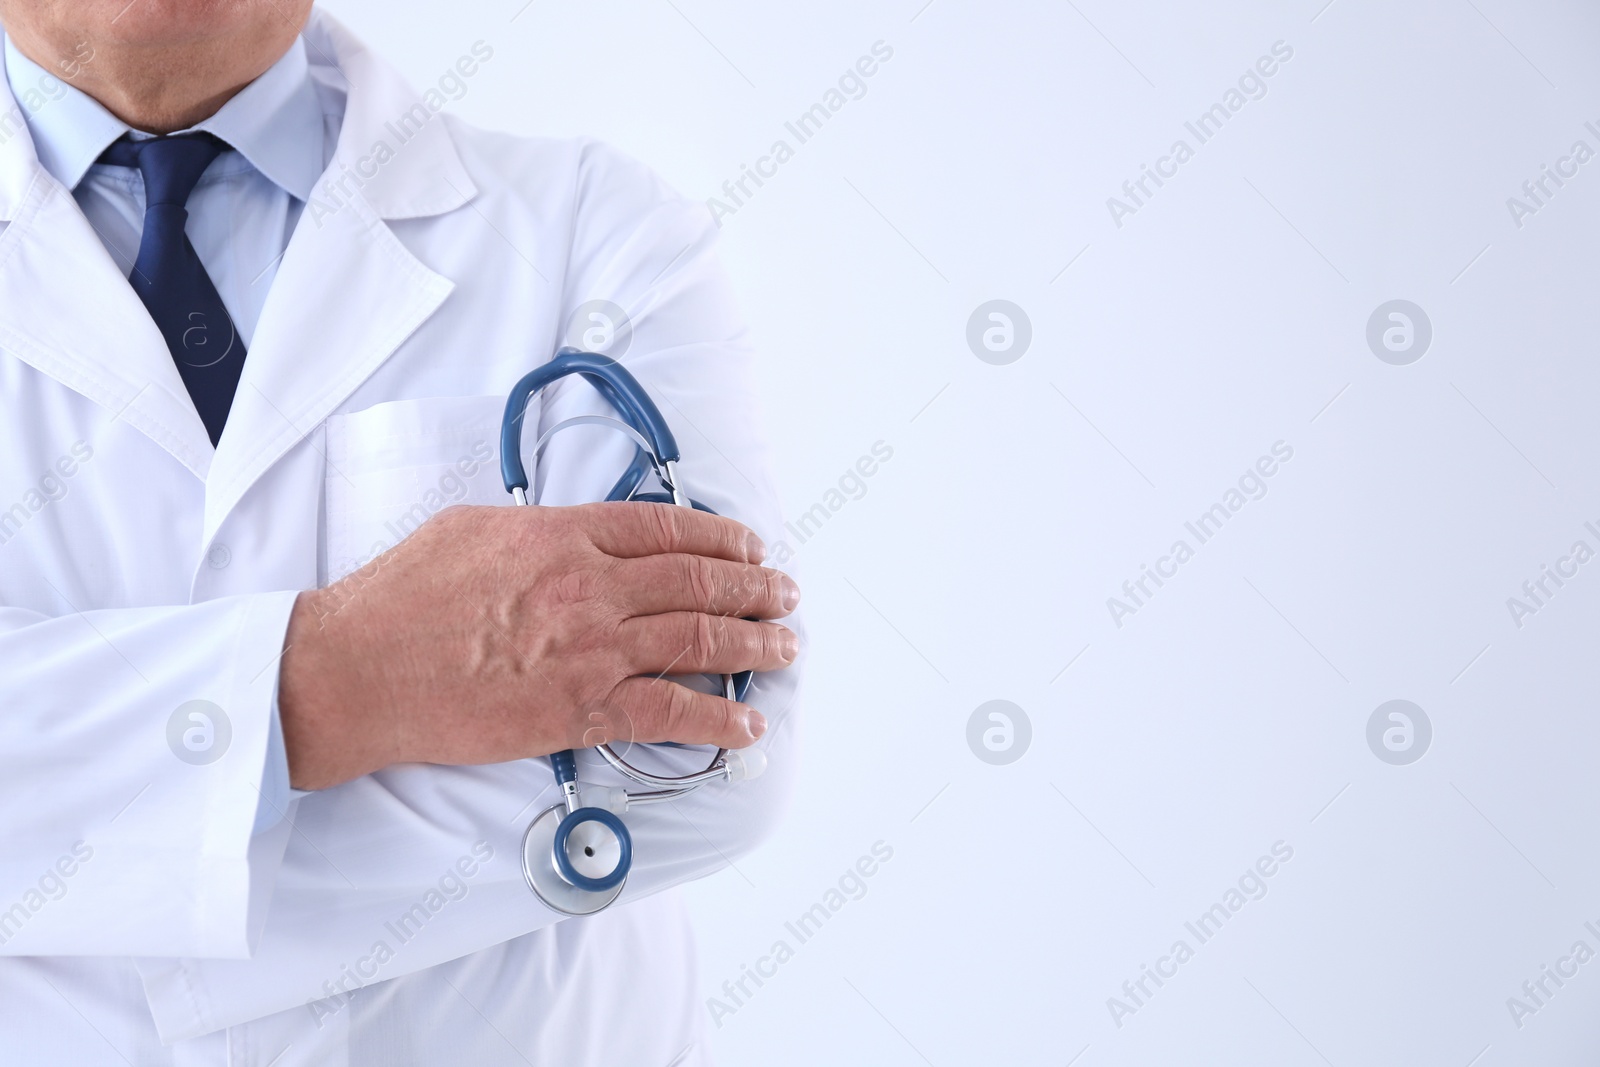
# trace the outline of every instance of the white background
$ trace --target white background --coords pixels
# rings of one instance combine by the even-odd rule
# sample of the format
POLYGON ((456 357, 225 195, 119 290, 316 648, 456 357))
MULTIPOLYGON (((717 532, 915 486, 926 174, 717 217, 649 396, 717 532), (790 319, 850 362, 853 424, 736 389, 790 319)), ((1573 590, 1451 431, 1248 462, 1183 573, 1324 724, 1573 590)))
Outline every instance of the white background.
POLYGON ((662 0, 438 2, 343 0, 327 6, 419 85, 429 85, 479 38, 496 50, 453 112, 517 134, 595 135, 646 161, 686 195, 705 200, 783 137, 796 154, 723 224, 723 251, 762 349, 761 373, 787 513, 798 520, 879 440, 894 456, 797 553, 812 636, 805 706, 808 771, 781 836, 688 893, 700 928, 704 999, 786 939, 796 953, 712 1031, 723 1064, 1580 1064, 1600 1054, 1600 960, 1586 965, 1518 1027, 1506 1002, 1600 923, 1595 647, 1600 561, 1589 563, 1519 628, 1505 602, 1600 521, 1595 296, 1600 160, 1592 161, 1519 227, 1506 201, 1600 124, 1600 11, 1574 0, 1324 0, 1210 3, 662 0), (1294 458, 1119 629, 1105 603, 1158 557, 1279 440, 1294 458), (1368 749, 1365 724, 1379 704, 1398 697, 1424 708, 1434 735, 1422 760, 1392 767, 1368 749), (966 342, 968 316, 994 298, 1015 301, 1031 320, 1032 345, 1009 366, 980 362, 966 342), (1032 742, 1017 762, 991 767, 967 747, 968 717, 990 699, 1013 700, 1031 720, 1032 742), (1394 367, 1367 347, 1367 318, 1392 298, 1420 304, 1434 331, 1421 360, 1394 367), (784 130, 880 40, 894 55, 808 144, 784 130), (1280 840, 1294 856, 1203 946, 1185 929, 1280 840), (805 945, 784 930, 880 840, 894 855, 805 945), (1184 130, 1280 40, 1293 55, 1206 145, 1184 130), (1105 202, 1181 137, 1196 155, 1118 227, 1105 202), (1106 1002, 1182 937, 1196 955, 1118 1026, 1106 1002))

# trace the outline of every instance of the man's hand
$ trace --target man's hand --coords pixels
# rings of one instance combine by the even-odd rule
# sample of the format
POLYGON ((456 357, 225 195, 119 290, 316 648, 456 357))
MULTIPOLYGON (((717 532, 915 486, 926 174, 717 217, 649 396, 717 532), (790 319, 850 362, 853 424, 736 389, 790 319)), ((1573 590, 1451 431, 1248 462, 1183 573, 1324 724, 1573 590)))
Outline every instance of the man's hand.
POLYGON ((785 617, 799 601, 799 587, 786 575, 757 565, 766 551, 754 533, 735 521, 669 505, 631 502, 559 507, 454 507, 442 511, 395 548, 325 589, 300 594, 291 619, 280 669, 279 704, 292 782, 297 789, 324 788, 400 762, 475 764, 507 761, 615 740, 747 747, 766 729, 765 719, 751 707, 692 690, 658 675, 774 670, 791 664, 799 649, 795 633, 775 623, 746 620, 785 617))

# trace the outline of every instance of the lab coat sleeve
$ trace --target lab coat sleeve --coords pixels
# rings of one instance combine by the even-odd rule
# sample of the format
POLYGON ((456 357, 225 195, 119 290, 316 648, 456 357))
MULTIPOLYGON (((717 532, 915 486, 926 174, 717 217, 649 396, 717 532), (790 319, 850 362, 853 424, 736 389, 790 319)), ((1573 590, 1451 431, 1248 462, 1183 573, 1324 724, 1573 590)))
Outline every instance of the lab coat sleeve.
POLYGON ((267 747, 258 807, 251 833, 259 834, 271 829, 282 821, 293 801, 309 793, 292 788, 279 707, 274 694, 270 714, 267 747))
POLYGON ((119 955, 167 952, 222 957, 248 956, 253 922, 258 929, 283 843, 282 834, 254 835, 270 733, 277 662, 295 596, 293 592, 225 598, 190 606, 96 610, 53 617, 14 607, 0 607, 0 877, 0 955, 119 955))
MULTIPOLYGON (((566 920, 535 899, 522 878, 521 839, 530 818, 557 800, 545 759, 477 767, 397 766, 300 800, 260 947, 252 961, 153 959, 139 961, 146 992, 164 1041, 189 1037, 287 1009, 302 1008, 319 1022, 343 1009, 353 989, 426 968, 566 920)), ((769 545, 769 562, 782 566, 787 550, 752 378, 752 348, 714 251, 717 230, 706 208, 673 195, 648 170, 600 146, 588 146, 578 170, 571 263, 562 301, 567 313, 601 299, 623 308, 631 337, 615 354, 643 381, 674 428, 683 452, 680 472, 694 498, 751 526, 769 545)), ((759 746, 767 754, 767 772, 755 781, 711 784, 673 803, 634 808, 628 814, 636 861, 620 904, 719 870, 772 833, 790 796, 796 765, 798 667, 758 677, 749 698, 770 720, 759 746)), ((587 429, 557 436, 536 471, 543 502, 555 504, 600 499, 632 455, 621 436, 603 444, 587 429)), ((609 411, 584 382, 571 378, 547 397, 540 413, 541 430, 572 414, 609 411)), ((705 765, 707 751, 650 747, 632 752, 637 761, 675 774, 705 765)), ((597 758, 580 758, 583 781, 619 786, 623 781, 597 758)))

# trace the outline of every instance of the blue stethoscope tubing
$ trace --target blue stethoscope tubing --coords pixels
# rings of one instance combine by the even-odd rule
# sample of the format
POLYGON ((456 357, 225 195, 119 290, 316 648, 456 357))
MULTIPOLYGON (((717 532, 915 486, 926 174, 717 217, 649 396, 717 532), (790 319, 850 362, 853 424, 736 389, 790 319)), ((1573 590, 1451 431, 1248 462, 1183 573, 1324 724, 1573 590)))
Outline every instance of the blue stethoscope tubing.
MULTIPOLYGON (((631 835, 620 815, 631 805, 672 800, 711 781, 753 778, 764 768, 760 751, 731 752, 720 748, 704 770, 681 776, 655 775, 633 766, 609 744, 600 744, 595 751, 628 780, 651 787, 647 792, 603 789, 606 806, 585 803, 574 751, 554 752, 548 759, 563 800, 537 815, 523 837, 523 868, 530 889, 547 905, 568 915, 588 915, 610 905, 620 894, 634 861, 631 835)), ((605 498, 609 501, 629 500, 670 503, 714 514, 709 507, 690 499, 683 490, 675 466, 681 455, 675 438, 657 405, 636 378, 615 360, 602 354, 564 347, 549 361, 522 377, 509 393, 502 425, 500 451, 503 483, 517 505, 529 506, 529 478, 522 459, 522 436, 529 401, 543 389, 575 373, 590 383, 622 419, 578 415, 548 429, 535 445, 533 461, 556 433, 577 424, 609 424, 626 432, 636 443, 633 461, 605 498), (640 494, 639 486, 653 472, 667 491, 640 494)), ((749 671, 721 677, 726 699, 744 701, 753 678, 749 671)))

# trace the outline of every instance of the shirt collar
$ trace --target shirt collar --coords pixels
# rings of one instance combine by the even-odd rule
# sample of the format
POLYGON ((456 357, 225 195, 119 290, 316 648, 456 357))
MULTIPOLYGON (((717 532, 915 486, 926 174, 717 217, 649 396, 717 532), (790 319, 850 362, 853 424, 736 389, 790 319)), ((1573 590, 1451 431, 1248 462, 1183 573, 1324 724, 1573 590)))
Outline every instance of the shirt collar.
MULTIPOLYGON (((189 129, 207 131, 224 140, 263 175, 301 201, 308 200, 313 186, 325 167, 322 107, 311 79, 303 38, 298 38, 275 64, 227 101, 216 113, 189 129)), ((131 129, 94 99, 23 56, 7 35, 4 45, 5 76, 26 122, 41 165, 68 189, 76 187, 103 150, 131 129)))

